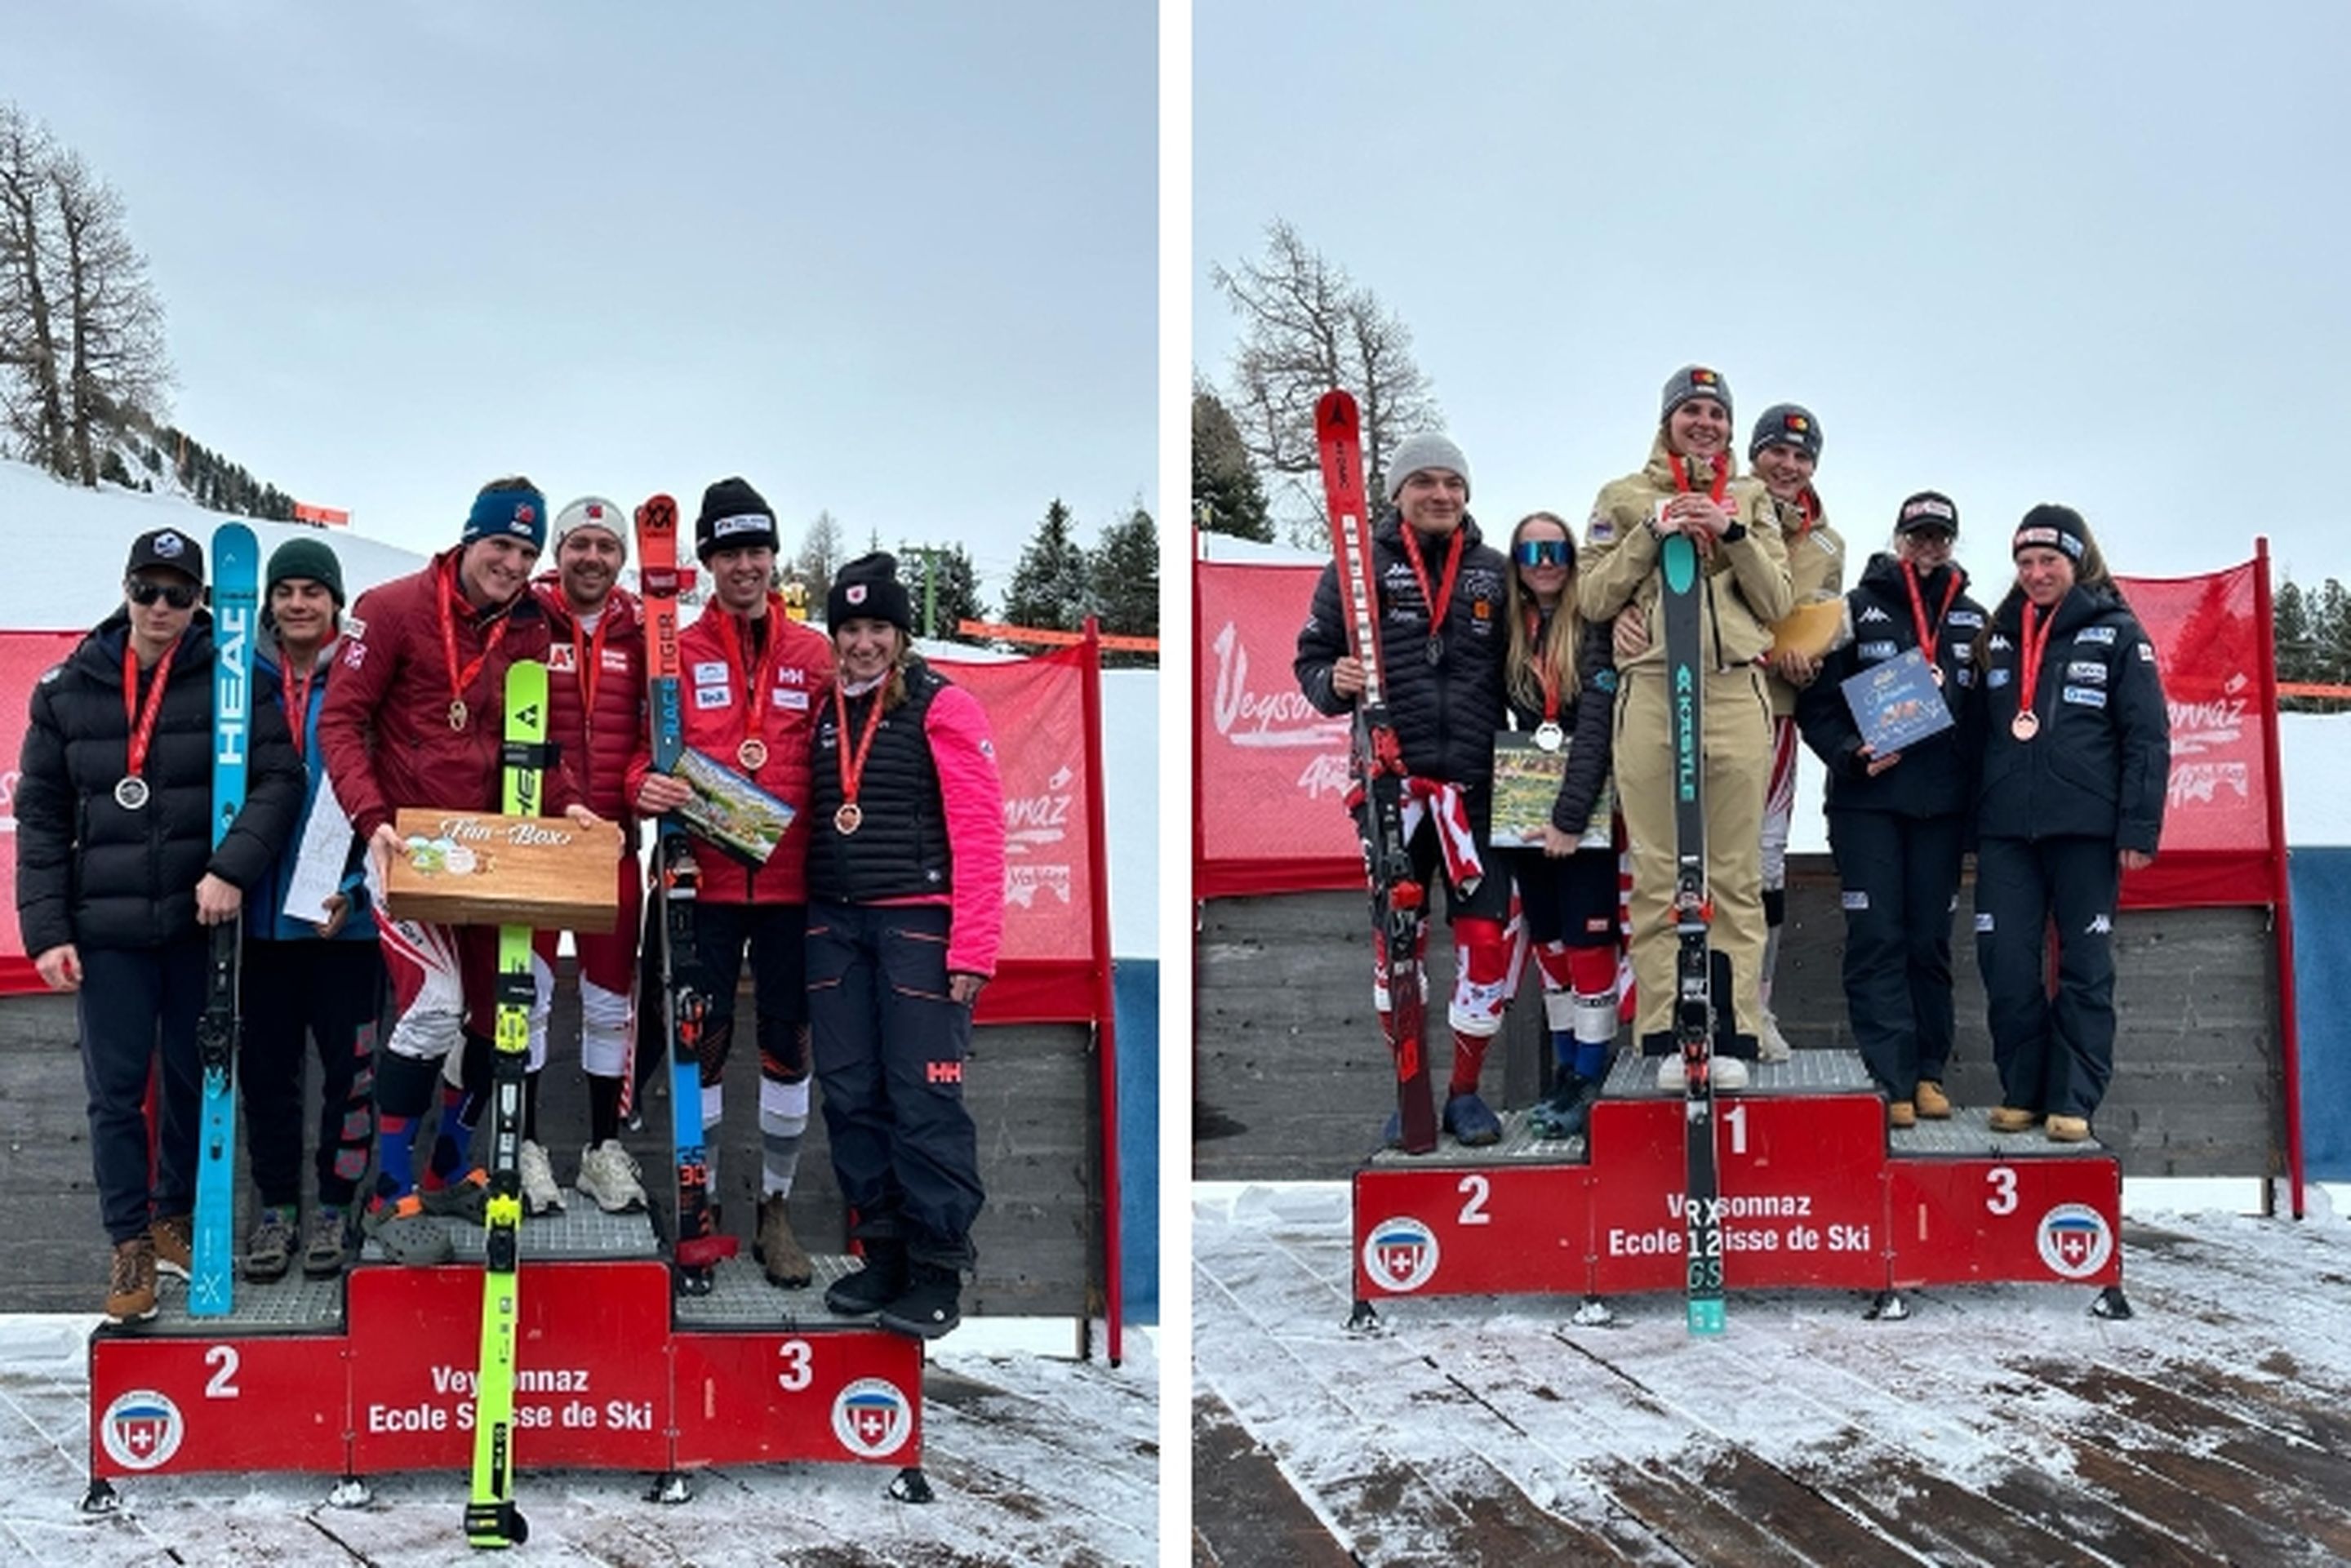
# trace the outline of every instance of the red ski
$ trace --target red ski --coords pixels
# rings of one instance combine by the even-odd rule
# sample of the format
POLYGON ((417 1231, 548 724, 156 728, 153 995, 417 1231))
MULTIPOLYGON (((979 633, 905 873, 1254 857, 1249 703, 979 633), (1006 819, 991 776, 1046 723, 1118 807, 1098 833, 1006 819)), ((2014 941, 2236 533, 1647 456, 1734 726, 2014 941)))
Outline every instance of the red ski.
POLYGON ((1355 711, 1352 759, 1370 822, 1369 868, 1374 935, 1374 961, 1388 999, 1392 1052, 1395 1062, 1401 1146, 1408 1154, 1428 1153, 1437 1145, 1437 1120, 1423 1040, 1426 1020, 1425 977, 1420 960, 1428 920, 1426 890, 1416 876, 1403 820, 1404 768, 1399 741, 1384 702, 1376 597, 1376 564, 1365 502, 1359 413, 1352 394, 1334 389, 1319 400, 1316 414, 1319 447, 1352 653, 1364 665, 1365 683, 1355 711))

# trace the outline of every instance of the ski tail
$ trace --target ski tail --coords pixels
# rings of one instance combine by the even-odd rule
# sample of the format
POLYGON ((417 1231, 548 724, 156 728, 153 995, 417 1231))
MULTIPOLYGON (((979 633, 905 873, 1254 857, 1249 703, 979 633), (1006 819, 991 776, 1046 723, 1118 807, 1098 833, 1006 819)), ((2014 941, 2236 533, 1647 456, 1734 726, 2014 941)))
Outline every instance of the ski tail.
MULTIPOLYGON (((521 1214, 519 1165, 530 1012, 534 1000, 531 927, 508 924, 499 928, 489 1120, 489 1194, 485 1222, 484 1290, 471 1495, 464 1517, 468 1542, 482 1548, 518 1544, 527 1539, 528 1525, 514 1503, 514 1384, 519 1312, 518 1268, 521 1214)), ((548 674, 543 663, 518 660, 508 668, 504 690, 503 810, 509 816, 541 815, 544 771, 553 758, 547 739, 548 674)))
MULTIPOLYGON (((232 1312, 235 1299, 234 1177, 236 1135, 236 1064, 240 1029, 242 921, 233 919, 210 928, 204 1010, 198 1021, 197 1051, 201 1079, 198 1154, 187 1307, 192 1318, 221 1317, 232 1312)), ((225 839, 246 803, 251 734, 253 645, 258 630, 260 561, 256 536, 242 522, 220 526, 213 534, 213 612, 214 632, 212 841, 215 847, 225 839)))
POLYGON ((1395 1067, 1400 1143, 1406 1153, 1428 1153, 1437 1145, 1437 1120, 1424 1041, 1427 998, 1421 956, 1426 928, 1426 892, 1414 871, 1403 818, 1404 765, 1398 738, 1384 700, 1384 677, 1377 626, 1376 561, 1366 503, 1359 412, 1353 395, 1336 388, 1319 400, 1316 412, 1318 444, 1351 653, 1364 668, 1364 689, 1358 702, 1353 762, 1366 819, 1373 920, 1382 989, 1388 999, 1387 1032, 1395 1067))

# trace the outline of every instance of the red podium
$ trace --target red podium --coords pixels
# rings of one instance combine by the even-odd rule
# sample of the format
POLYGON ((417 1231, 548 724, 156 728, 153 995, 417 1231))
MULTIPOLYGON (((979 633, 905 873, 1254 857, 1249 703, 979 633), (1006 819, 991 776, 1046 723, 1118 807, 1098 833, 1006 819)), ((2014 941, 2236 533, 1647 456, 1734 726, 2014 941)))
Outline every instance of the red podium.
MULTIPOLYGON (((709 1296, 676 1297, 645 1217, 607 1217, 590 1210, 525 1222, 515 1398, 517 1461, 526 1490, 534 1469, 610 1469, 657 1472, 655 1496, 684 1501, 686 1472, 725 1463, 813 1460, 894 1465, 893 1491, 917 1500, 929 1495, 920 1469, 922 1347, 917 1341, 831 1315, 821 1306, 824 1287, 854 1266, 845 1258, 820 1258, 812 1286, 778 1291, 747 1261, 722 1264, 709 1296)), ((111 1480, 127 1476, 248 1469, 340 1475, 338 1500, 362 1501, 369 1473, 469 1468, 483 1286, 478 1260, 428 1269, 362 1261, 342 1281, 237 1283, 235 1312, 224 1318, 191 1320, 175 1284, 152 1324, 98 1330, 89 1344, 91 1510, 111 1506, 111 1480)), ((480 1231, 458 1226, 460 1250, 480 1251, 480 1231)))
MULTIPOLYGON (((1901 1291, 1935 1283, 2054 1281, 2100 1288, 2095 1311, 2129 1315, 2120 1287, 2119 1163, 2096 1145, 2052 1145, 2039 1134, 1993 1134, 1982 1108, 1893 1133, 1856 1053, 1800 1051, 1792 1062, 1753 1066, 1750 1090, 1716 1099, 1726 1283, 1731 1290, 1805 1287, 1873 1291, 1872 1316, 1907 1316, 1901 1291)), ((1354 1291, 1361 1321, 1384 1298, 1470 1294, 1582 1294, 1587 1321, 1605 1319, 1604 1297, 1684 1288, 1683 1101, 1654 1089, 1655 1062, 1629 1057, 1618 1062, 1585 1139, 1538 1140, 1513 1113, 1501 1145, 1472 1151, 1445 1140, 1432 1156, 1379 1153, 1354 1176, 1354 1291)))

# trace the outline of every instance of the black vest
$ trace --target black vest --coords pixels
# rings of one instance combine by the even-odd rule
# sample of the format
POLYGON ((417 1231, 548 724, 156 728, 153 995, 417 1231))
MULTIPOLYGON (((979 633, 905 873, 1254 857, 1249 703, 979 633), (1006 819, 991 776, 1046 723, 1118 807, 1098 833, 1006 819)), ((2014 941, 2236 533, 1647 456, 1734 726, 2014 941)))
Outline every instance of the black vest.
POLYGON ((845 737, 831 695, 821 700, 811 750, 811 835, 808 851, 807 886, 810 901, 853 904, 946 895, 953 890, 952 865, 941 787, 926 733, 926 713, 936 694, 949 684, 918 659, 905 672, 907 700, 883 715, 860 778, 858 800, 862 818, 853 833, 841 833, 833 820, 844 800, 841 778, 843 747, 852 749, 862 737, 883 688, 849 699, 845 737))

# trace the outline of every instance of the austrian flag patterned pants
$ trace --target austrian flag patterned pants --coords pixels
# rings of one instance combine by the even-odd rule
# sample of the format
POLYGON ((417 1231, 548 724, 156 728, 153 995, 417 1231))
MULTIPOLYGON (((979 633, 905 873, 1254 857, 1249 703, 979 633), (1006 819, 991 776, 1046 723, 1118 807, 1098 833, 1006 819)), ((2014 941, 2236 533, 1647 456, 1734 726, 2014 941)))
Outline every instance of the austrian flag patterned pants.
POLYGON ((965 1103, 964 1076, 972 1025, 972 1009, 950 999, 946 963, 951 911, 934 904, 865 906, 820 903, 810 905, 807 936, 808 987, 815 1064, 832 1160, 843 1199, 857 1216, 852 1234, 863 1239, 902 1239, 911 1258, 937 1267, 960 1269, 974 1260, 968 1231, 983 1203, 974 1124, 965 1103))

